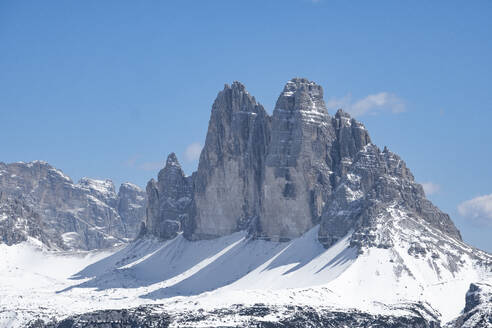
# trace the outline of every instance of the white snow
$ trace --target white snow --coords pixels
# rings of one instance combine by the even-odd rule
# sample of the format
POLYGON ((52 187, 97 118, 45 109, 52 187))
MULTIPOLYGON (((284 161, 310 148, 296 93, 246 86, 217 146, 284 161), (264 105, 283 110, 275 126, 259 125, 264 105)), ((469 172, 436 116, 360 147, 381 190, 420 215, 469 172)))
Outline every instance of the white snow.
POLYGON ((87 189, 98 192, 107 197, 115 197, 115 191, 113 182, 110 179, 100 180, 85 177, 81 179, 77 185, 77 187, 87 189))
POLYGON ((79 233, 75 232, 69 232, 62 234, 62 238, 65 245, 70 248, 76 248, 81 242, 81 237, 79 233))
MULTIPOLYGON (((421 301, 441 313, 443 321, 451 320, 459 314, 464 305, 465 295, 470 283, 486 278, 490 273, 480 271, 466 254, 462 256, 463 266, 459 272, 448 271, 446 259, 435 259, 435 265, 430 266, 428 257, 417 258, 408 254, 408 244, 404 238, 417 238, 411 230, 391 234, 396 246, 390 249, 368 248, 361 254, 349 246, 350 234, 328 249, 324 249, 317 240, 318 226, 299 238, 286 243, 250 239, 242 232, 211 240, 188 241, 181 235, 172 240, 164 242, 153 239, 142 239, 112 253, 75 253, 49 252, 36 240, 13 246, 0 245, 0 327, 20 327, 31 319, 34 311, 45 318, 65 316, 97 309, 134 307, 143 304, 162 304, 166 311, 178 311, 182 309, 210 309, 238 304, 305 305, 331 307, 341 309, 355 308, 373 313, 395 314, 394 306, 421 301)), ((412 220, 396 209, 388 208, 396 224, 402 220, 412 220)), ((70 233, 66 233, 64 239, 77 238, 70 233)))
POLYGON ((66 175, 60 170, 55 168, 52 168, 49 170, 55 173, 61 177, 68 182, 70 182, 71 184, 72 181, 70 177, 66 175))
POLYGON ((123 184, 122 182, 122 187, 123 185, 130 189, 132 189, 138 191, 143 191, 141 190, 143 189, 138 186, 132 183, 128 182, 124 182, 123 184))

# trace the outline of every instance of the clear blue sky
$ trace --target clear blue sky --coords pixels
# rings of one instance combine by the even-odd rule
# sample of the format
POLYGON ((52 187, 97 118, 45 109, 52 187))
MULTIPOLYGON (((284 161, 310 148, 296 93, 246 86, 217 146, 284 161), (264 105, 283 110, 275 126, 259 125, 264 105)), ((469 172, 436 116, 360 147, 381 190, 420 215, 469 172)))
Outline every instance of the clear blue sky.
POLYGON ((481 199, 458 212, 459 203, 492 193, 492 1, 334 1, 330 0, 248 1, 2 1, 0 6, 0 162, 44 160, 61 169, 75 180, 83 176, 113 179, 117 185, 126 180, 144 186, 157 172, 168 152, 175 151, 189 174, 197 167, 197 161, 185 156, 187 146, 204 142, 212 101, 225 84, 239 79, 270 113, 285 82, 295 76, 306 77, 324 86, 326 100, 333 105, 341 103, 355 111, 370 131, 373 141, 380 147, 386 145, 405 160, 418 181, 428 183, 432 201, 452 216, 467 242, 492 252, 492 201, 481 199))

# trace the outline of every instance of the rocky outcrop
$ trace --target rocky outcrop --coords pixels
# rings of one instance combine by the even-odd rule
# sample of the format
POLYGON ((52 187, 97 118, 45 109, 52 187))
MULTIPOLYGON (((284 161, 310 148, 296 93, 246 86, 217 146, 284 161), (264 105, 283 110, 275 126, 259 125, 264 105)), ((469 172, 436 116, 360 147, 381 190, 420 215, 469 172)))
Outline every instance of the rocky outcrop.
POLYGON ((201 154, 195 184, 195 201, 196 215, 194 219, 193 239, 201 239, 212 238, 228 234, 238 230, 247 228, 252 221, 260 215, 260 208, 263 170, 267 146, 270 137, 269 132, 270 120, 263 107, 249 94, 241 83, 235 81, 231 86, 227 85, 218 95, 213 105, 205 145, 201 154))
MULTIPOLYGON (((45 162, 36 161, 29 163, 20 162, 9 164, 0 163, 0 189, 4 203, 8 204, 17 203, 27 205, 37 217, 36 221, 47 235, 57 240, 56 245, 61 248, 68 249, 93 249, 106 248, 135 238, 138 226, 135 222, 143 220, 143 213, 145 206, 145 192, 135 189, 133 194, 127 192, 127 187, 123 185, 119 197, 116 193, 112 180, 98 180, 86 178, 82 178, 78 184, 74 184, 70 178, 57 169, 45 162)), ((9 216, 9 220, 31 222, 33 216, 26 209, 21 216, 9 216)), ((24 234, 32 236, 27 227, 24 234)))
POLYGON ((433 227, 461 241, 460 233, 454 225, 447 214, 443 213, 426 199, 422 186, 414 181, 414 177, 399 156, 391 152, 386 148, 382 151, 373 144, 366 144, 352 159, 347 157, 346 166, 341 169, 344 173, 334 192, 328 201, 323 214, 319 234, 319 239, 327 248, 351 231, 355 232, 353 238, 359 245, 363 244, 382 247, 391 247, 379 239, 379 244, 374 244, 370 237, 369 230, 374 229, 378 218, 385 213, 388 208, 397 207, 407 213, 428 223, 433 227))
POLYGON ((34 238, 49 246, 59 247, 63 247, 63 242, 59 235, 54 234, 45 227, 40 215, 24 202, 18 199, 12 199, 1 196, 5 194, 0 191, 0 243, 4 243, 10 246, 25 241, 30 237, 34 238))
POLYGON ((124 234, 130 238, 136 237, 139 231, 141 222, 145 219, 146 207, 146 192, 139 187, 131 183, 126 182, 121 184, 117 196, 117 211, 121 218, 124 230, 124 234))
MULTIPOLYGON (((289 240, 297 237, 320 223, 319 240, 327 248, 352 230, 354 245, 373 243, 368 237, 367 233, 386 209, 394 206, 454 238, 461 240, 459 232, 449 218, 426 199, 423 190, 401 159, 386 149, 382 151, 373 144, 365 126, 340 109, 332 118, 326 110, 321 86, 306 79, 294 78, 285 85, 271 117, 264 110, 239 82, 235 82, 219 93, 213 105, 205 145, 202 151, 197 172, 190 178, 185 178, 180 168, 174 174, 160 172, 158 182, 152 181, 148 184, 147 231, 162 238, 172 238, 182 230, 188 239, 208 239, 247 229, 253 237, 277 241, 289 240), (180 190, 186 185, 186 193, 161 197, 170 190, 180 190), (186 206, 168 205, 176 203, 180 196, 187 198, 186 206), (161 174, 175 177, 161 183, 161 174)), ((381 247, 386 245, 379 241, 381 247)))
POLYGON ((429 313, 425 307, 419 304, 413 304, 411 309, 400 310, 394 315, 386 315, 372 314, 356 310, 343 311, 327 308, 315 308, 307 306, 275 306, 263 304, 248 306, 238 304, 231 307, 208 310, 171 312, 158 306, 141 306, 137 308, 120 310, 103 310, 74 315, 59 321, 55 320, 47 323, 40 319, 34 320, 27 327, 32 328, 71 328, 94 327, 199 327, 207 328, 220 327, 266 327, 270 328, 325 327, 358 327, 381 328, 393 327, 410 328, 439 328, 440 324, 435 314, 429 313))
POLYGON ((193 177, 186 177, 181 167, 175 154, 171 152, 166 161, 166 166, 159 172, 157 182, 153 179, 148 183, 146 188, 148 197, 146 217, 146 225, 144 228, 147 232, 164 239, 170 239, 175 237, 179 231, 183 231, 193 211, 192 201, 193 197, 193 177))
POLYGON ((277 101, 272 118, 272 135, 268 150, 263 187, 263 195, 262 212, 260 216, 259 233, 262 237, 274 240, 286 240, 297 237, 318 223, 327 197, 331 192, 332 188, 330 177, 333 172, 332 147, 336 137, 335 130, 324 104, 322 87, 305 79, 296 79, 288 82, 277 101))
POLYGON ((482 282, 469 284, 471 285, 465 297, 466 303, 462 314, 454 320, 445 326, 449 328, 456 328, 460 327, 467 328, 492 327, 492 280, 482 282))

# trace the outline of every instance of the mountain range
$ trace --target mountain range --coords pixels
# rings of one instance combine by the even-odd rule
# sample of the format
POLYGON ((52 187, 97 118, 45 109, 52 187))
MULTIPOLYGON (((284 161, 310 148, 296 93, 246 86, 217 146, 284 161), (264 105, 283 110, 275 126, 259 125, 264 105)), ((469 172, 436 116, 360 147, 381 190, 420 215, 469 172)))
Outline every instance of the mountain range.
POLYGON ((456 327, 492 327, 492 255, 467 245, 450 217, 431 203, 403 160, 384 146, 382 150, 373 143, 365 126, 342 110, 330 115, 325 106, 322 87, 304 78, 295 78, 287 82, 270 116, 239 81, 225 86, 213 104, 205 143, 196 172, 186 177, 175 154, 169 154, 164 167, 147 185, 145 192, 130 183, 122 184, 117 194, 111 181, 84 178, 76 185, 60 171, 43 162, 0 164, 0 252, 5 260, 0 287, 0 326, 57 327, 456 327))
POLYGON ((21 162, 9 164, 0 163, 0 217, 4 218, 0 223, 0 240, 9 245, 18 243, 32 237, 39 239, 48 246, 65 250, 89 250, 106 248, 127 242, 136 237, 140 222, 145 217, 146 193, 137 186, 130 183, 123 183, 116 194, 113 181, 83 178, 76 184, 61 171, 42 161, 36 161, 28 163, 21 162))

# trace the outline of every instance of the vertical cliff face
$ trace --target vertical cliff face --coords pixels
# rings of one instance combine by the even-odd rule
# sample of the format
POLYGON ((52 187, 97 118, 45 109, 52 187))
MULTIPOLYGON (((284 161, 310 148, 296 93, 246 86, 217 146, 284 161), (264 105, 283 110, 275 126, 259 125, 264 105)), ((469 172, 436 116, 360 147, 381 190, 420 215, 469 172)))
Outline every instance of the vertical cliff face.
POLYGON ((338 110, 332 118, 326 110, 321 86, 306 79, 296 78, 287 83, 279 97, 271 118, 238 81, 219 93, 213 105, 205 145, 202 151, 197 172, 191 177, 185 177, 174 155, 170 157, 157 182, 153 180, 148 184, 147 230, 164 239, 172 238, 181 230, 188 239, 209 239, 247 229, 253 237, 279 241, 288 240, 298 237, 319 223, 319 242, 328 247, 353 230, 353 244, 372 244, 377 239, 380 246, 384 246, 384 236, 373 236, 374 227, 381 223, 381 216, 390 219, 386 209, 397 207, 408 215, 417 217, 454 238, 461 239, 458 231, 448 216, 440 211, 426 199, 422 189, 400 158, 387 150, 382 151, 372 143, 366 128, 343 110, 338 110))
POLYGON ((146 192, 139 187, 131 183, 122 183, 119 189, 117 197, 117 210, 121 218, 126 235, 130 238, 136 238, 141 222, 145 219, 146 203, 146 192))
POLYGON ((263 107, 248 93, 243 85, 235 81, 231 86, 226 85, 223 91, 219 93, 213 105, 205 145, 202 151, 196 176, 195 195, 196 216, 194 222, 193 239, 205 239, 225 235, 247 227, 260 213, 261 182, 266 151, 269 138, 269 130, 270 120, 263 107))
POLYGON ((148 198, 145 229, 152 234, 164 239, 170 239, 175 237, 182 230, 188 219, 193 208, 192 204, 193 194, 193 178, 185 176, 181 167, 175 154, 171 153, 167 158, 165 167, 159 172, 157 182, 153 178, 147 185, 147 196, 148 198))
POLYGON ((76 184, 62 172, 45 162, 35 161, 30 163, 21 162, 8 164, 0 163, 0 206, 5 205, 8 221, 12 229, 16 230, 17 239, 9 238, 11 243, 20 242, 28 236, 38 238, 42 241, 51 240, 50 245, 68 249, 96 249, 109 247, 130 240, 136 236, 137 222, 142 220, 145 206, 145 192, 133 185, 134 192, 130 193, 125 192, 125 183, 120 189, 120 193, 116 194, 114 185, 111 180, 98 180, 87 178, 83 178, 76 184), (45 237, 41 238, 42 234, 37 233, 38 228, 33 228, 36 224, 41 227, 45 237))
POLYGON ((294 238, 302 234, 318 222, 327 196, 331 193, 332 186, 330 180, 333 166, 332 149, 336 134, 323 100, 323 91, 320 86, 305 79, 293 79, 287 83, 276 104, 272 119, 272 137, 269 145, 265 169, 265 180, 263 186, 263 210, 260 219, 261 235, 270 239, 278 240, 294 238))

